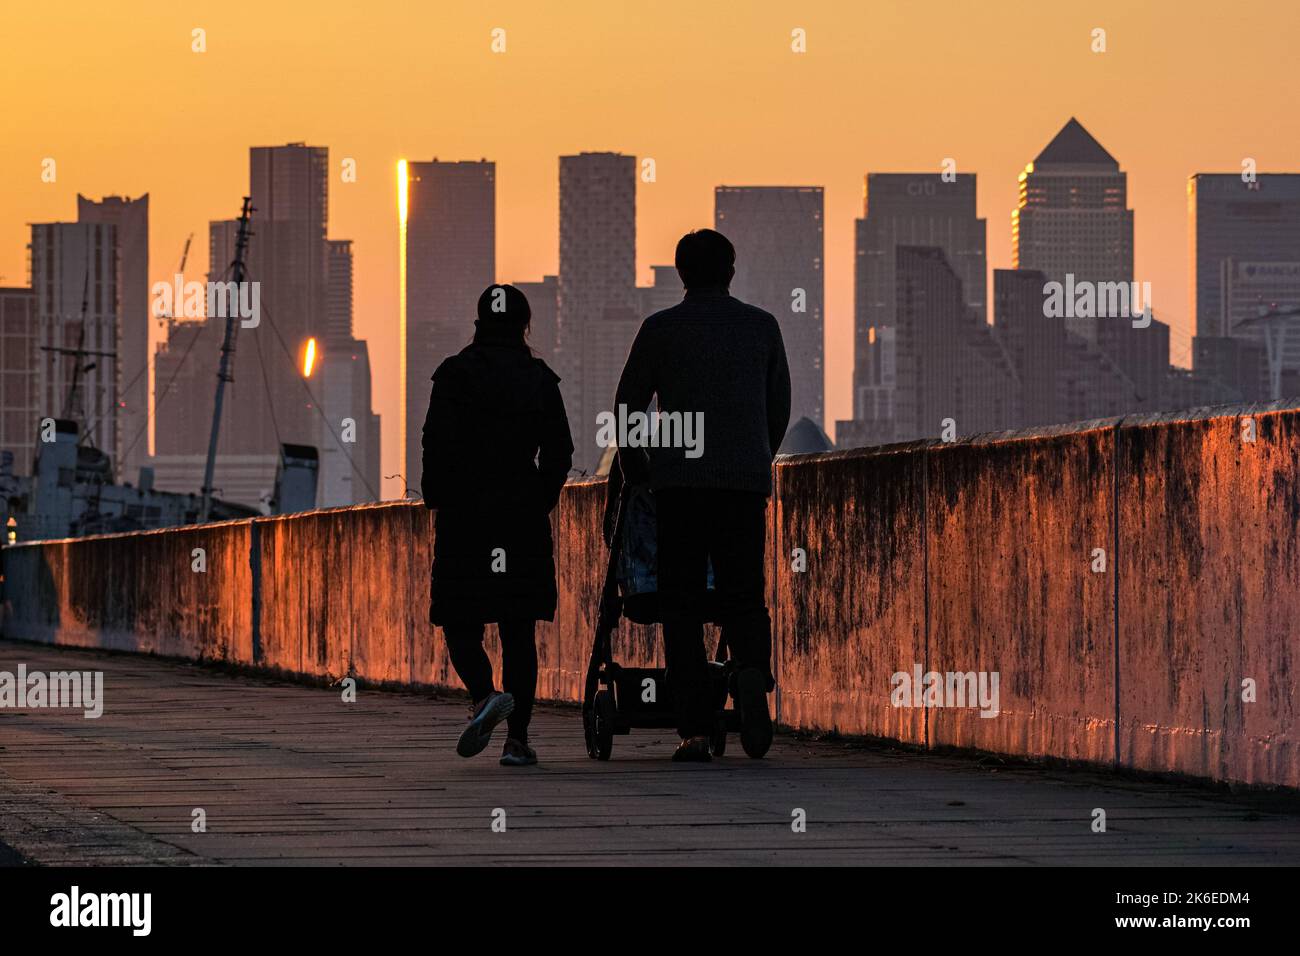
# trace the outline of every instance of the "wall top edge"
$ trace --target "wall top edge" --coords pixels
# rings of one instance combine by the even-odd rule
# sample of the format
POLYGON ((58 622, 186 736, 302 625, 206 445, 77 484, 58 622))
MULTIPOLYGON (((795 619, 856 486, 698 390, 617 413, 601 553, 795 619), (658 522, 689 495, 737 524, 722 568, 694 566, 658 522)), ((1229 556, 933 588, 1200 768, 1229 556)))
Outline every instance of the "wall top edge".
MULTIPOLYGON (((929 449, 1031 441, 1113 429, 1128 430, 1162 425, 1300 412, 1300 398, 1269 402, 1206 406, 1168 412, 1148 413, 997 432, 978 433, 949 443, 936 438, 858 448, 797 455, 778 455, 774 462, 775 469, 814 463, 908 454, 929 449)), ((131 531, 74 538, 43 539, 6 545, 5 550, 79 542, 211 530, 224 527, 281 522, 336 513, 385 509, 424 508, 421 499, 400 499, 293 513, 139 531, 131 531)), ((583 476, 570 479, 567 485, 583 487, 606 484, 606 476, 583 476)))

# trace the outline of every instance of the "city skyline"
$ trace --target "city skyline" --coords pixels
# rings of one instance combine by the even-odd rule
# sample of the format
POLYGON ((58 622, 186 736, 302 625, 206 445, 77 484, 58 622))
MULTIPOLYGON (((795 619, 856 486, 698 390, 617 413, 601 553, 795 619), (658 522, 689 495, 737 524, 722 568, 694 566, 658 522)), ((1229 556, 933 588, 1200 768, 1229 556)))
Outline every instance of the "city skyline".
MULTIPOLYGON (((904 11, 832 7, 813 14, 760 3, 742 24, 717 11, 696 11, 695 30, 684 35, 662 14, 634 21, 592 5, 544 13, 508 2, 488 14, 367 11, 312 7, 322 27, 309 49, 294 41, 298 7, 258 11, 255 27, 234 10, 206 13, 207 53, 191 53, 192 15, 159 7, 127 35, 108 13, 55 4, 14 14, 2 68, 11 83, 33 84, 46 95, 16 100, 6 118, 20 147, 0 157, 0 173, 10 185, 0 203, 0 285, 24 284, 26 223, 70 219, 77 195, 151 195, 150 281, 171 276, 186 236, 236 213, 248 146, 306 140, 330 147, 332 223, 355 243, 357 336, 371 343, 387 475, 397 465, 397 260, 392 168, 399 157, 490 158, 498 168, 497 280, 535 281, 558 270, 558 207, 555 156, 608 149, 657 160, 656 182, 637 182, 637 283, 645 286, 681 231, 710 224, 715 185, 818 184, 826 193, 826 425, 850 416, 853 340, 852 235, 866 172, 939 170, 945 156, 980 177, 976 212, 988 221, 988 269, 1008 268, 1017 174, 1071 115, 1078 117, 1129 175, 1129 207, 1135 210, 1135 275, 1152 282, 1157 312, 1173 329, 1172 361, 1189 364, 1187 181, 1196 172, 1234 173, 1248 156, 1263 172, 1287 170, 1300 152, 1300 132, 1268 119, 1296 90, 1282 31, 1260 30, 1208 4, 1193 4, 1178 16, 1102 3, 1083 13, 1012 4, 913 19, 904 11), (103 111, 83 97, 63 65, 74 60, 92 67, 111 53, 115 67, 98 92, 128 104, 126 111, 103 111), (211 124, 197 114, 233 94, 251 105, 237 120, 211 124), (501 24, 509 33, 506 53, 492 54, 490 30, 501 24), (807 30, 807 54, 791 52, 790 30, 807 30), (1092 53, 1090 32, 1105 27, 1109 49, 1092 53), (342 159, 356 159, 357 182, 340 182, 342 159), (41 161, 58 161, 57 182, 41 183, 41 161), (411 99, 410 94, 455 89, 456 98, 411 99), (714 79, 673 66, 714 65, 714 79), (750 82, 750 98, 734 95, 736 78, 750 82), (420 55, 437 38, 439 58, 420 55), (1250 77, 1244 84, 1223 82, 1223 75, 1250 77), (288 69, 267 71, 273 57, 288 69), (621 69, 632 56, 643 68, 621 69)), ((187 270, 200 279, 207 267, 199 239, 187 270)))
MULTIPOLYGON (((244 939, 332 891, 362 912, 365 937, 400 937, 428 910, 384 872, 480 868, 686 870, 893 867, 885 936, 915 940, 942 882, 965 883, 946 925, 1122 935, 1127 928, 1247 934, 1282 924, 1274 868, 1300 860, 1300 533, 1300 146, 1297 0, 1100 0, 964 2, 457 2, 47 0, 6 5, 0 29, 0 491, 0 876, 12 869, 15 939, 86 927, 119 938, 192 938, 215 888, 274 879, 290 890, 219 923, 244 939)), ((339 920, 297 920, 336 938, 339 920)))

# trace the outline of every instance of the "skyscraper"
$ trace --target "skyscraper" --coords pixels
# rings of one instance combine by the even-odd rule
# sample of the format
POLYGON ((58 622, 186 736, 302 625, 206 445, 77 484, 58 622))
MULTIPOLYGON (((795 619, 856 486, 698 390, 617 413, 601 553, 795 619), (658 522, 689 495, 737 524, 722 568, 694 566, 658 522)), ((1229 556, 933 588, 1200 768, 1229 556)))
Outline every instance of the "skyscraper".
POLYGON ((324 412, 319 424, 316 446, 319 450, 319 480, 317 501, 318 507, 335 507, 377 500, 381 497, 380 478, 380 418, 371 408, 371 375, 367 342, 349 338, 325 343, 319 358, 319 367, 309 380, 324 412))
MULTIPOLYGON (((230 368, 231 380, 225 385, 215 482, 227 498, 254 505, 248 494, 270 490, 281 443, 316 444, 320 417, 303 386, 300 363, 307 338, 324 335, 328 286, 328 247, 326 239, 328 203, 328 149, 296 143, 283 146, 250 148, 249 183, 253 209, 245 264, 247 281, 258 285, 258 324, 245 327, 237 315, 230 368), (240 492, 223 474, 238 470, 240 492)), ((218 363, 227 319, 210 315, 201 320, 178 315, 155 359, 156 468, 160 479, 165 473, 192 489, 206 457, 218 363)), ((220 219, 209 224, 209 281, 229 281, 239 223, 220 219)))
MULTIPOLYGON (((164 461, 178 456, 190 459, 190 473, 184 475, 178 490, 197 492, 202 483, 201 459, 205 458, 211 425, 219 359, 224 331, 224 318, 186 316, 177 303, 167 319, 166 336, 154 353, 155 465, 159 475, 166 473, 182 479, 178 470, 164 461)), ((249 392, 249 398, 266 400, 254 341, 249 334, 237 335, 233 382, 227 385, 226 402, 228 408, 235 395, 249 392)), ((235 252, 238 220, 219 220, 209 222, 209 282, 227 281, 235 252)), ((220 436, 217 473, 220 478, 221 460, 233 454, 257 454, 248 436, 231 427, 231 416, 227 411, 220 436)), ((269 468, 273 467, 274 446, 259 449, 267 458, 269 468)))
MULTIPOLYGON (((256 284, 259 309, 256 325, 243 326, 242 316, 235 321, 234 351, 230 368, 232 379, 225 389, 218 455, 278 457, 280 443, 315 444, 318 416, 302 383, 300 364, 307 339, 325 335, 328 292, 328 246, 326 238, 328 202, 328 149, 296 143, 283 146, 250 148, 250 192, 253 207, 245 266, 247 281, 256 284)), ((189 329, 179 314, 173 328, 185 344, 167 342, 155 357, 156 445, 159 455, 206 456, 216 369, 226 318, 207 316, 204 329, 189 329), (178 424, 206 418, 208 425, 195 429, 178 424), (189 409, 163 408, 163 402, 187 404, 189 409), (193 386, 177 387, 182 380, 193 376, 193 386), (188 365, 178 372, 176 363, 188 365)), ((239 223, 225 219, 209 224, 209 281, 228 281, 239 223)))
POLYGON ((403 409, 404 435, 404 477, 408 490, 420 489, 423 423, 427 411, 432 375, 440 363, 469 343, 473 335, 477 301, 484 289, 495 281, 495 164, 486 160, 452 162, 432 160, 407 164, 405 243, 405 377, 403 409))
MULTIPOLYGON (((251 234, 246 259, 248 281, 257 283, 260 308, 256 324, 244 326, 242 315, 235 320, 231 380, 226 384, 214 482, 219 494, 229 500, 256 506, 271 492, 283 443, 311 445, 320 453, 321 472, 316 501, 323 506, 370 500, 371 494, 347 460, 350 455, 378 492, 377 466, 365 463, 378 452, 377 419, 370 405, 370 374, 366 346, 352 338, 352 272, 350 240, 328 240, 328 149, 299 144, 250 150, 251 234), (308 341, 316 339, 310 375, 306 364, 308 341)), ((212 314, 200 319, 178 316, 169 323, 167 340, 156 353, 157 474, 159 481, 184 490, 197 490, 201 483, 211 425, 218 364, 227 319, 212 314)), ((228 281, 239 227, 235 219, 209 223, 209 281, 228 281)))
POLYGON ((352 240, 328 240, 326 320, 323 331, 323 338, 332 342, 341 342, 352 339, 353 272, 352 240))
POLYGON ((961 280, 939 247, 898 246, 896 250, 894 335, 897 366, 893 415, 894 441, 941 436, 949 419, 956 436, 1015 427, 1021 416, 1019 388, 1010 358, 991 326, 967 307, 961 280))
POLYGON ((732 295, 772 313, 779 321, 791 371, 792 389, 792 423, 806 416, 821 426, 823 422, 824 364, 823 188, 819 187, 740 187, 723 185, 715 188, 715 227, 731 240, 737 251, 736 274, 731 287, 732 295))
POLYGON ((149 326, 149 197, 147 193, 136 199, 108 196, 97 202, 78 194, 78 222, 113 224, 116 228, 117 250, 117 281, 119 301, 118 341, 116 346, 120 391, 118 406, 119 432, 122 442, 131 447, 129 455, 123 455, 125 448, 106 449, 114 455, 120 476, 135 483, 150 450, 148 427, 150 384, 149 326))
MULTIPOLYGON (((1154 410, 1166 405, 1165 393, 1169 380, 1169 326, 1151 316, 1152 293, 1133 281, 1134 213, 1127 206, 1127 177, 1116 161, 1077 120, 1072 118, 1019 176, 1019 200, 1012 224, 1013 260, 1017 268, 1041 271, 1048 282, 1062 283, 1065 300, 1077 289, 1078 315, 1072 301, 1064 311, 1066 329, 1100 352, 1099 359, 1119 374, 1125 396, 1123 412, 1154 410)), ((1044 288, 1044 312, 1049 312, 1044 288)))
POLYGON ((574 468, 591 472, 601 456, 596 441, 598 414, 610 409, 623 363, 641 320, 636 313, 635 271, 636 259, 636 157, 615 153, 584 153, 560 157, 560 246, 559 250, 557 364, 575 446, 574 468))
POLYGON ((682 302, 684 294, 684 288, 675 265, 651 265, 653 280, 651 286, 637 287, 638 304, 637 310, 644 318, 682 302))
MULTIPOLYGON (((166 337, 155 352, 155 454, 151 461, 158 486, 195 494, 202 488, 220 356, 226 320, 218 316, 188 317, 177 307, 167 323, 166 337)), ((264 320, 257 329, 242 329, 237 319, 231 369, 233 380, 227 383, 213 481, 217 494, 223 499, 258 508, 271 496, 279 457, 274 426, 281 414, 269 397, 271 373, 276 370, 266 362, 284 358, 269 325, 264 320), (248 421, 260 415, 264 424, 250 432, 248 421)), ((209 222, 209 282, 229 281, 229 268, 235 254, 238 220, 219 220, 209 222)))
POLYGON ((250 193, 253 207, 248 268, 251 278, 262 282, 262 300, 274 313, 275 324, 292 348, 306 335, 323 335, 326 310, 328 263, 328 148, 295 143, 282 146, 250 148, 250 193))
POLYGON ((1226 174, 1196 174, 1188 180, 1188 195, 1191 268, 1190 303, 1196 326, 1193 367, 1227 384, 1246 401, 1273 398, 1275 390, 1291 395, 1300 366, 1300 318, 1260 319, 1267 313, 1285 313, 1300 306, 1300 174, 1258 174, 1249 182, 1238 173, 1226 174))
POLYGON ((14 474, 32 475, 33 452, 40 418, 39 389, 39 373, 43 353, 39 352, 40 332, 37 316, 36 297, 32 288, 0 287, 0 451, 12 452, 14 474))
MULTIPOLYGON (((1015 268, 1039 270, 1051 281, 1065 283, 1067 275, 1073 275, 1075 283, 1130 283, 1133 279, 1133 211, 1127 208, 1127 180, 1118 163, 1076 119, 1072 118, 1019 176, 1019 203, 1012 215, 1012 255, 1015 268)), ((1125 318, 1120 316, 1070 318, 1066 326, 1092 343, 1098 341, 1098 323, 1125 318)))
POLYGON ((1218 337, 1234 334, 1225 292, 1225 264, 1230 258, 1238 263, 1280 263, 1300 261, 1300 174, 1258 174, 1253 182, 1244 182, 1240 173, 1220 174, 1200 173, 1188 178, 1188 206, 1191 262, 1190 301, 1197 336, 1218 337))
MULTIPOLYGON (((1300 375, 1300 261, 1241 261, 1231 258, 1222 262, 1222 293, 1224 324, 1233 341, 1249 341, 1261 346, 1269 373, 1267 387, 1261 399, 1273 400, 1298 394, 1295 384, 1284 385, 1282 380, 1300 375)), ((1300 260, 1300 245, 1292 252, 1300 260)), ((1219 343, 1225 339, 1210 339, 1219 343)))
POLYGON ((234 402, 223 428, 248 436, 241 452, 277 452, 280 442, 314 444, 319 419, 301 382, 301 357, 308 337, 323 337, 326 328, 328 293, 328 148, 295 143, 283 146, 250 148, 250 192, 253 208, 248 253, 248 279, 260 282, 261 322, 255 327, 239 329, 235 379, 246 384, 226 392, 226 403, 234 402))
POLYGON ((945 260, 960 280, 964 305, 970 314, 985 322, 987 293, 986 222, 976 214, 976 177, 972 174, 957 174, 951 183, 934 173, 869 173, 864 180, 863 217, 855 222, 855 310, 854 420, 837 423, 836 442, 843 447, 894 441, 893 420, 898 368, 898 338, 893 329, 896 317, 896 248, 902 244, 942 249, 945 260))
POLYGON ((32 286, 35 296, 41 350, 38 354, 38 402, 42 417, 73 419, 77 422, 82 440, 113 456, 120 476, 120 425, 117 413, 119 378, 116 351, 118 340, 118 312, 116 226, 111 223, 42 223, 31 225, 32 286))
POLYGON ((1037 270, 1019 269, 994 271, 994 331, 1010 358, 1021 397, 1018 425, 1023 427, 1071 422, 1118 415, 1142 409, 1136 386, 1103 349, 1068 331, 1065 318, 1043 314, 1045 275, 1037 270))
POLYGON ((308 379, 323 411, 318 421, 316 445, 319 451, 318 507, 334 507, 376 500, 381 496, 379 467, 380 439, 380 418, 373 413, 371 373, 367 343, 353 338, 352 244, 350 240, 329 240, 327 323, 316 354, 317 367, 308 379))
POLYGON ((1069 421, 1061 389, 1062 371, 1070 337, 1063 319, 1045 316, 1043 308, 1043 288, 1047 280, 1042 272, 1028 269, 1012 270, 994 270, 994 328, 1005 345, 1016 371, 1022 398, 1023 415, 1019 425, 1034 425, 1069 421))
POLYGON ((550 274, 535 282, 518 282, 513 284, 528 298, 531 313, 529 344, 535 354, 554 369, 557 330, 558 277, 550 274))

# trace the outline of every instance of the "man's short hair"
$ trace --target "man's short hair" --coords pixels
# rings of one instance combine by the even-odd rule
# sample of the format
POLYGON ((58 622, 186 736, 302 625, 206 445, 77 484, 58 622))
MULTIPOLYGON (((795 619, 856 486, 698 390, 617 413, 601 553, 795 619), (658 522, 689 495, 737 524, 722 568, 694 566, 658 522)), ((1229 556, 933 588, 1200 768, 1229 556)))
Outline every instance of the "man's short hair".
POLYGON ((699 229, 688 233, 679 240, 675 254, 676 268, 686 290, 714 286, 728 287, 733 276, 736 255, 734 246, 723 234, 711 229, 699 229))

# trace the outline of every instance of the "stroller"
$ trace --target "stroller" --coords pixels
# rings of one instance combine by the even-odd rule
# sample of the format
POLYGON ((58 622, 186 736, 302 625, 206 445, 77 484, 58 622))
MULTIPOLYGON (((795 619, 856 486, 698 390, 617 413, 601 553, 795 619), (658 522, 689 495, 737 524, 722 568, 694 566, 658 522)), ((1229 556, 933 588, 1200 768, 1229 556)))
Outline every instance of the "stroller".
MULTIPOLYGON (((594 759, 609 760, 615 735, 626 735, 634 728, 674 728, 678 724, 664 668, 625 668, 612 659, 612 638, 621 617, 642 625, 660 622, 657 594, 654 496, 646 486, 625 484, 616 461, 611 469, 604 521, 605 538, 610 550, 591 655, 585 678, 582 711, 587 754, 594 759)), ((716 715, 709 741, 714 756, 724 755, 728 734, 741 730, 738 711, 726 708, 733 667, 721 636, 713 659, 709 664, 709 686, 716 715)))

